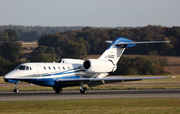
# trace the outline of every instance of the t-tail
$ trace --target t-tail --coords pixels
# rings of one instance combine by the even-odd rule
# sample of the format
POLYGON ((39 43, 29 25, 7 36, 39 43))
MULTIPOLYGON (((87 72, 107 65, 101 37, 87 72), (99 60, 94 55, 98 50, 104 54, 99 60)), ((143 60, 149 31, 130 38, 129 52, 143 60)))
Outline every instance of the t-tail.
MULTIPOLYGON (((153 41, 137 42, 133 42, 133 41, 126 38, 120 37, 118 38, 114 41, 113 42, 111 41, 107 41, 105 42, 111 43, 111 44, 107 50, 105 50, 105 52, 97 59, 88 59, 84 61, 83 66, 83 67, 86 72, 93 73, 106 73, 113 72, 115 71, 117 67, 117 63, 120 58, 127 47, 128 48, 135 46, 136 44, 153 43, 165 43, 170 41, 153 41)), ((102 76, 102 77, 107 75, 106 74, 102 76)), ((101 77, 100 75, 99 77, 101 77)))
POLYGON ((108 47, 108 49, 97 59, 103 60, 107 60, 113 62, 113 63, 115 66, 122 55, 126 48, 132 47, 136 45, 136 44, 140 44, 153 43, 166 43, 171 41, 151 41, 135 42, 133 41, 123 37, 118 37, 116 40, 112 41, 105 41, 112 44, 108 47))

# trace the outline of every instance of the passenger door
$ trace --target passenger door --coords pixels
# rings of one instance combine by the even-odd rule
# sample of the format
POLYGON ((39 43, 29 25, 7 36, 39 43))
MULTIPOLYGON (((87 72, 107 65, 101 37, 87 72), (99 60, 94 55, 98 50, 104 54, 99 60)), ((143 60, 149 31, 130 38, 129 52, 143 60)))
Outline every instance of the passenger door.
POLYGON ((41 65, 37 64, 39 65, 37 65, 38 71, 37 79, 41 79, 42 77, 42 69, 41 65))

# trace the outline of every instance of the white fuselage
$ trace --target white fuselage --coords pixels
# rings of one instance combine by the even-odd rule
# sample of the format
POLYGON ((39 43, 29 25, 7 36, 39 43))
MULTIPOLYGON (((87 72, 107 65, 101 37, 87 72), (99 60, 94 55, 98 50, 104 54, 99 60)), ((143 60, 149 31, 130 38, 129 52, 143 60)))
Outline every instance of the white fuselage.
MULTIPOLYGON (((12 71, 5 75, 4 78, 6 79, 22 81, 28 82, 40 85, 47 86, 54 86, 57 79, 71 79, 88 78, 93 77, 102 76, 102 74, 98 73, 92 73, 84 72, 86 71, 82 68, 82 64, 78 64, 62 63, 57 63, 53 62, 55 63, 25 63, 21 64, 12 71)), ((104 78, 105 74, 103 74, 103 76, 104 78)), ((66 86, 68 86, 67 84, 66 86)))

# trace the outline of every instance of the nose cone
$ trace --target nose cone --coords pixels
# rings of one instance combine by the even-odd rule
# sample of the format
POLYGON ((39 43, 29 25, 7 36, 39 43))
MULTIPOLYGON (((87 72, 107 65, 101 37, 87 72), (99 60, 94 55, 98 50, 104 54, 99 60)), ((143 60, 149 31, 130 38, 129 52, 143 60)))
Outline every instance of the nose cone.
POLYGON ((4 81, 7 82, 14 83, 18 83, 20 82, 16 80, 16 75, 15 71, 12 71, 8 73, 4 76, 4 81))
POLYGON ((4 76, 4 79, 10 79, 15 77, 15 75, 14 71, 12 71, 8 73, 4 76))

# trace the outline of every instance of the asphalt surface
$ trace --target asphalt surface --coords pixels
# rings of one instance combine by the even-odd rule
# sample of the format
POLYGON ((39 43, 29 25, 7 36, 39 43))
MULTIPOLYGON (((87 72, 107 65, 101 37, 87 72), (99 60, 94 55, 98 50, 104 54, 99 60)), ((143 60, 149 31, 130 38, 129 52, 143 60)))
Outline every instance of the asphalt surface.
POLYGON ((60 94, 57 94, 53 91, 29 91, 27 92, 23 91, 18 92, 20 93, 8 92, 0 92, 0 101, 17 100, 52 100, 71 99, 91 99, 110 98, 180 98, 180 89, 154 89, 150 90, 88 90, 88 93, 84 94, 80 94, 79 90, 68 90, 64 91, 60 94))

